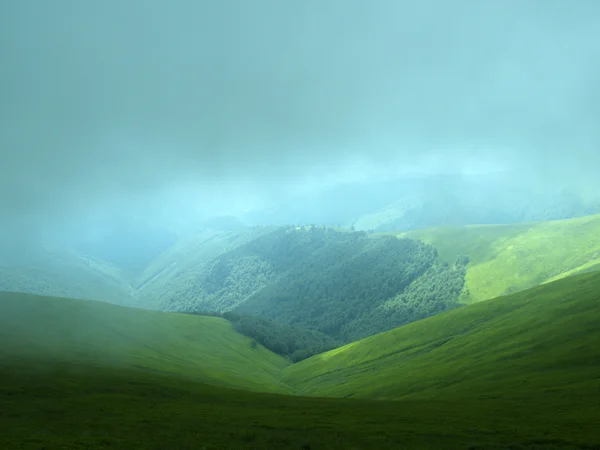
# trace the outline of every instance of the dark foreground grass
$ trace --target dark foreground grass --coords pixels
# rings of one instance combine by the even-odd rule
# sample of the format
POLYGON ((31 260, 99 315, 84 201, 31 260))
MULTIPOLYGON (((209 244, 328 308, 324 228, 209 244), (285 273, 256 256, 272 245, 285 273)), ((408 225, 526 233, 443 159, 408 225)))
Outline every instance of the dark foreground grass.
POLYGON ((232 390, 135 371, 115 371, 90 367, 58 367, 31 372, 25 367, 5 366, 0 367, 0 448, 5 449, 282 449, 531 449, 600 449, 600 412, 594 409, 594 399, 576 398, 572 404, 542 398, 524 405, 515 400, 423 401, 381 401, 310 398, 232 390))
POLYGON ((93 302, 0 293, 0 450, 27 449, 368 449, 600 449, 600 273, 574 276, 511 296, 461 308, 363 340, 293 365, 234 332, 230 325, 221 319, 141 311, 93 302), (314 397, 282 395, 293 392, 314 397))

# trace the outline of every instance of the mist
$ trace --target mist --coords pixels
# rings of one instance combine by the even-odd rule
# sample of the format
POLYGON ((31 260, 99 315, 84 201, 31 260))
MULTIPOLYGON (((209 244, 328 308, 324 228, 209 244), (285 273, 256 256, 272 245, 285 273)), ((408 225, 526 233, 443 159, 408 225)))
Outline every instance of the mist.
POLYGON ((4 227, 16 225, 21 234, 94 224, 132 217, 147 223, 202 219, 210 216, 267 210, 305 193, 317 193, 345 183, 402 177, 405 173, 514 173, 515 181, 533 183, 542 187, 561 185, 586 193, 597 189, 600 133, 600 5, 595 1, 503 1, 315 1, 222 1, 218 2, 137 0, 104 2, 13 0, 0 4, 0 52, 3 61, 0 76, 0 214, 4 227))

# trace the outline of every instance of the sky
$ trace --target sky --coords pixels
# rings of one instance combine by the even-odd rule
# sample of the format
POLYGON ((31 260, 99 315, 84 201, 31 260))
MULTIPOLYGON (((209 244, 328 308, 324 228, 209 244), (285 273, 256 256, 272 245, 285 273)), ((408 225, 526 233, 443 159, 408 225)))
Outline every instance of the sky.
POLYGON ((14 221, 36 228, 40 222, 115 211, 150 210, 161 216, 180 211, 219 213, 258 207, 283 199, 287 194, 343 181, 406 171, 430 170, 483 172, 517 167, 541 183, 595 181, 600 164, 600 3, 596 0, 453 0, 303 0, 162 0, 0 0, 0 217, 3 223, 14 221))

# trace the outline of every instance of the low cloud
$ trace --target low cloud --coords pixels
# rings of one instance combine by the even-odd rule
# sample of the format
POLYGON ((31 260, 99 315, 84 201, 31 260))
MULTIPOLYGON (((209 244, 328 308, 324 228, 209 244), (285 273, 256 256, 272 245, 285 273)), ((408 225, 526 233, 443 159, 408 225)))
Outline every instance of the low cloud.
POLYGON ((4 63, 0 78, 0 213, 4 220, 60 220, 101 209, 153 209, 168 215, 175 207, 220 212, 269 202, 310 185, 415 167, 454 170, 492 170, 499 167, 521 168, 540 182, 594 180, 600 163, 600 30, 600 4, 595 1, 516 1, 490 2, 314 0, 299 2, 257 0, 216 2, 136 0, 103 2, 11 0, 0 5, 0 52, 4 63))

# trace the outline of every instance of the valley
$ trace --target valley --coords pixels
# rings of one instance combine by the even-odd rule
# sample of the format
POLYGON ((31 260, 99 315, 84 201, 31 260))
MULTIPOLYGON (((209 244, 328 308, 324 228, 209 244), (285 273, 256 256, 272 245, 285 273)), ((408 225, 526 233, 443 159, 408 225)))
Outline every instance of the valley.
POLYGON ((180 238, 135 275, 110 263, 71 251, 55 249, 21 261, 21 266, 4 263, 4 286, 25 292, 0 292, 0 417, 10 431, 0 437, 1 448, 166 448, 164 442, 178 443, 179 448, 286 448, 293 449, 440 448, 591 449, 600 446, 600 351, 595 343, 600 340, 599 296, 600 215, 556 221, 515 224, 434 228, 396 233, 369 233, 325 226, 236 227, 226 230, 206 228, 180 238))
POLYGON ((294 364, 235 332, 224 319, 134 309, 96 302, 5 293, 0 296, 0 416, 6 428, 0 439, 3 448, 71 447, 76 448, 164 448, 164 441, 182 448, 400 448, 456 448, 591 449, 599 445, 600 353, 598 348, 600 273, 576 275, 510 296, 460 308, 368 338, 294 364))
POLYGON ((161 1, 0 0, 0 450, 600 450, 600 2, 455 0, 161 1))
POLYGON ((506 225, 472 225, 461 227, 442 227, 396 233, 369 233, 325 226, 245 227, 238 221, 221 219, 208 222, 205 228, 183 236, 152 260, 146 268, 132 275, 111 263, 67 249, 56 249, 34 253, 26 258, 11 260, 6 257, 0 267, 0 285, 6 290, 54 296, 99 300, 146 309, 213 315, 228 318, 240 331, 280 354, 297 361, 341 345, 469 304, 516 292, 570 275, 600 269, 600 214, 564 220, 506 225))

